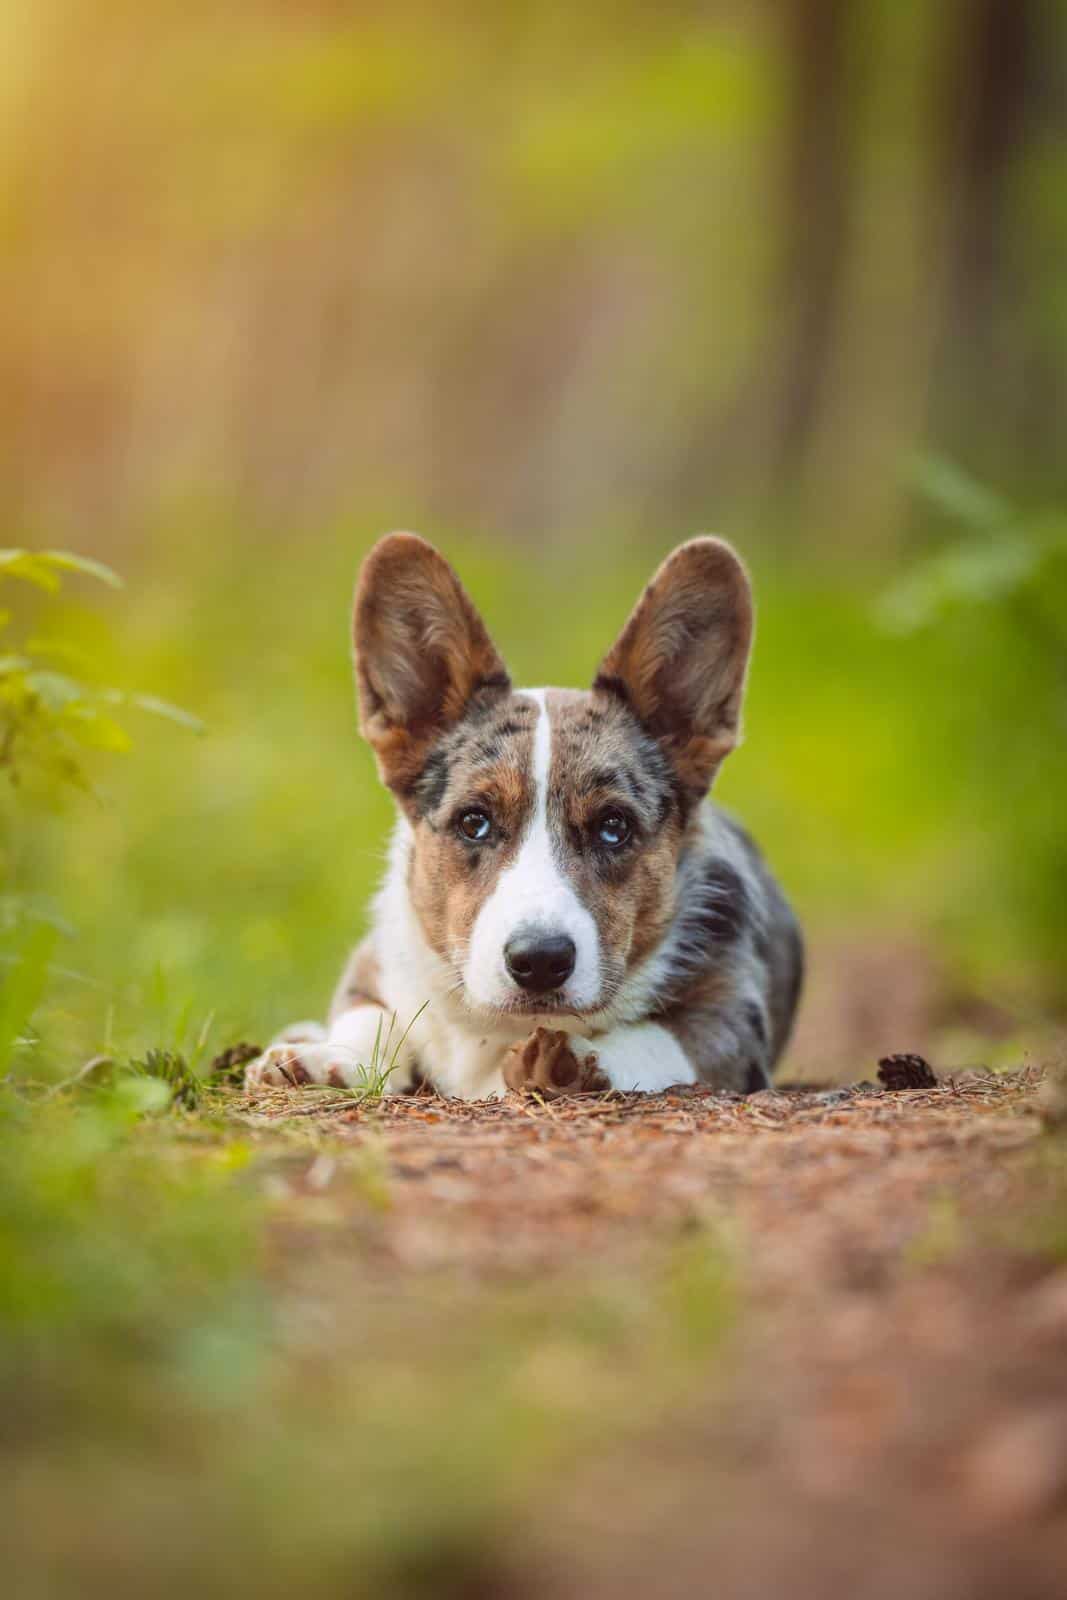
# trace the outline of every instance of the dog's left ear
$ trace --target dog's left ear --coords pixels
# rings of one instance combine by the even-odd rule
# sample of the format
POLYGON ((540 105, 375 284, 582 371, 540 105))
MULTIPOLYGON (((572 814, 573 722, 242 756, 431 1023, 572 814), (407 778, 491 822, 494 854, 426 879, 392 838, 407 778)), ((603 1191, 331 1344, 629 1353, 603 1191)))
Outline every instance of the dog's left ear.
POLYGON ((383 781, 402 801, 408 796, 438 738, 460 718, 476 693, 499 693, 511 688, 506 669, 477 611, 450 565, 431 545, 412 533, 394 533, 379 541, 364 561, 357 584, 353 625, 362 733, 374 749, 383 781))
POLYGON ((729 545, 715 538, 700 538, 678 547, 656 572, 601 667, 593 688, 620 696, 663 747, 684 790, 693 802, 704 796, 722 760, 736 744, 753 624, 751 590, 745 569, 729 545))

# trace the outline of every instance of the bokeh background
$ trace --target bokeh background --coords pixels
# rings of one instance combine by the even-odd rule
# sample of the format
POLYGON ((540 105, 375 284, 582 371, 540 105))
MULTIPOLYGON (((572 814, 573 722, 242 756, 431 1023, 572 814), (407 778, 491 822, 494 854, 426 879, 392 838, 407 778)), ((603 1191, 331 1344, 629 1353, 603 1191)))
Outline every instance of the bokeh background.
POLYGON ((381 871, 391 809, 355 729, 347 619, 357 563, 384 530, 413 526, 453 558, 521 682, 587 683, 648 574, 677 541, 707 530, 730 537, 752 567, 760 610, 746 736, 718 786, 767 848, 809 932, 812 973, 788 1072, 812 1080, 869 1078, 885 1051, 923 1050, 939 1069, 1063 1062, 1067 980, 1067 0, 226 0, 0 0, 0 1477, 0 1568, 17 1599, 560 1595, 538 1565, 583 1525, 592 1579, 565 1592, 611 1594, 638 1544, 657 1593, 696 1593, 733 1549, 745 1594, 779 1556, 792 1594, 1038 1595, 1063 1531, 1064 1141, 1002 1111, 1037 1078, 987 1077, 938 1106, 844 1107, 788 1131, 756 1105, 718 1107, 714 1138, 695 1146, 682 1120, 637 1142, 566 1143, 558 1108, 475 1112, 452 1143, 434 1102, 300 1104, 269 1121, 205 1074, 215 1051, 323 1009, 381 871), (502 1153, 495 1115, 519 1122, 530 1160, 502 1153), (389 1115, 425 1120, 399 1148, 389 1115), (115 568, 74 570, 60 550, 115 568))
POLYGON ((9 948, 36 918, 61 926, 43 1001, 23 1039, 37 1077, 66 1074, 92 1051, 252 1036, 322 1007, 379 872, 390 811, 354 730, 347 611, 356 564, 379 532, 406 525, 437 541, 461 570, 521 681, 587 682, 646 575, 676 541, 702 530, 728 535, 753 567, 761 611, 745 744, 722 775, 721 793, 764 841, 814 938, 812 981, 795 1070, 860 1075, 884 1049, 932 1048, 953 1063, 1038 1053, 1065 1006, 1067 725, 1067 6, 1060 0, 704 0, 655 5, 315 0, 39 0, 0 7, 4 292, 0 300, 0 497, 7 545, 70 548, 121 570, 121 593, 72 577, 57 596, 5 584, 12 629, 75 662, 78 679, 166 697, 204 721, 203 735, 124 712, 132 750, 88 756, 93 791, 60 801, 43 780, 4 793, 0 837, 9 948))

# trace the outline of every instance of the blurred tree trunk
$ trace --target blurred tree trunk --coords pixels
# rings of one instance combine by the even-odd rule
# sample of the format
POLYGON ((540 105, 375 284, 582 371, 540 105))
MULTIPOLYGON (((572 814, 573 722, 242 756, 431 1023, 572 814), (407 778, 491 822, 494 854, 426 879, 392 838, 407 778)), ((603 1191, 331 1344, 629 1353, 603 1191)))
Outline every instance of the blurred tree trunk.
POLYGON ((783 263, 784 366, 780 393, 778 475, 806 535, 826 547, 884 557, 900 537, 906 488, 901 470, 921 434, 927 410, 933 341, 942 302, 940 283, 945 225, 934 227, 929 208, 930 134, 945 32, 944 12, 915 0, 873 0, 863 7, 793 0, 789 9, 794 87, 787 133, 791 143, 783 263))
POLYGON ((1046 361, 1040 343, 1027 335, 1026 301, 1029 240, 1016 212, 1015 184, 1026 145, 1040 114, 1041 46, 1043 0, 955 0, 945 56, 943 91, 939 98, 941 170, 933 175, 935 190, 948 198, 946 267, 934 429, 950 449, 969 454, 993 452, 990 468, 996 471, 997 443, 1011 456, 1040 442, 1027 438, 1031 396, 1044 390, 1040 375, 1046 361), (950 438, 940 424, 941 413, 954 419, 950 438))
POLYGON ((788 478, 800 463, 817 415, 836 329, 838 297, 844 264, 850 177, 847 92, 847 5, 844 0, 788 0, 785 13, 785 46, 790 69, 785 112, 785 191, 783 196, 782 303, 787 308, 778 441, 778 469, 788 478))
POLYGON ((957 152, 949 193, 954 199, 954 229, 950 245, 949 296, 955 335, 961 342, 982 344, 990 325, 992 310, 1005 275, 1006 197, 1011 174, 1026 131, 1028 104, 1032 94, 1038 0, 960 0, 956 7, 955 40, 950 56, 942 113, 948 119, 948 142, 957 152))

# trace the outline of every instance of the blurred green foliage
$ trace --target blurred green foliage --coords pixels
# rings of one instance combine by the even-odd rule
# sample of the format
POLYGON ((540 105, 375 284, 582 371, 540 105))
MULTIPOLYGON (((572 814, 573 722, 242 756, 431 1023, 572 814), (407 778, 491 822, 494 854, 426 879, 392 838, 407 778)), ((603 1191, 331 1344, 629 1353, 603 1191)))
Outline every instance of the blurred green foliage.
POLYGON ((986 466, 998 481, 1062 499, 1067 319, 1065 315, 1067 8, 1062 0, 936 9, 914 0, 781 0, 769 7, 714 0, 574 6, 555 0, 400 0, 386 9, 354 0, 309 3, 44 0, 0 7, 0 218, 7 270, 0 333, 10 363, 0 435, 0 492, 29 532, 97 548, 142 536, 161 506, 204 491, 232 499, 254 523, 313 525, 392 503, 414 522, 568 542, 611 526, 643 534, 729 521, 780 498, 805 510, 789 535, 822 552, 888 552, 904 508, 894 467, 904 453, 933 443, 986 466))
POLYGON ((249 1207, 227 1181, 242 1153, 239 1145, 186 1162, 173 1150, 162 1161, 160 1140, 134 1136, 144 1111, 160 1105, 157 1097, 142 1093, 139 1081, 125 1078, 112 1087, 28 1102, 6 1088, 0 1098, 0 1142, 4 1148, 0 1184, 0 1323, 4 1335, 0 1350, 6 1416, 17 1426, 40 1426, 45 1418, 24 1399, 28 1373, 38 1401, 58 1386, 49 1401, 50 1418, 65 1427, 61 1400, 65 1370, 72 1381, 102 1384, 113 1365, 124 1385, 136 1380, 135 1348, 146 1365, 166 1359, 185 1365, 210 1343, 220 1350, 250 1316, 254 1258, 249 1249, 249 1207), (79 1350, 78 1364, 70 1360, 72 1345, 79 1350))
POLYGON ((921 560, 892 589, 882 604, 883 621, 891 628, 906 633, 943 624, 957 608, 990 605, 1015 612, 1023 634, 1029 634, 1038 648, 1048 650, 1050 674, 1063 680, 1067 674, 1067 610, 1064 606, 1064 565, 1067 560, 1067 511, 1022 512, 949 461, 929 457, 918 463, 914 476, 916 490, 933 508, 942 512, 958 529, 956 540, 921 560))
MULTIPOLYGON (((85 782, 78 756, 85 747, 125 751, 129 744, 124 730, 104 708, 106 696, 48 665, 55 659, 65 661, 73 651, 68 641, 45 635, 31 637, 17 649, 10 649, 11 612, 0 610, 0 634, 4 634, 9 652, 0 657, 0 774, 15 785, 28 767, 38 769, 44 776, 75 784, 85 782)), ((119 581, 109 567, 63 552, 4 549, 0 551, 0 582, 22 580, 54 594, 60 588, 61 574, 70 571, 89 573, 117 588, 119 581)))
MULTIPOLYGON (((45 994, 52 971, 49 962, 59 931, 70 931, 56 907, 35 883, 20 893, 18 865, 24 848, 32 852, 33 821, 42 808, 56 808, 68 789, 88 789, 87 752, 126 752, 131 740, 115 709, 128 706, 203 732, 197 719, 155 696, 103 687, 93 680, 90 654, 64 631, 53 632, 29 629, 24 616, 0 610, 0 631, 8 650, 0 658, 0 853, 5 893, 0 898, 0 1076, 6 1071, 17 1044, 33 1045, 35 1037, 20 1038, 45 994), (56 667, 57 662, 82 672, 78 679, 56 667)), ((88 576, 114 589, 122 587, 116 573, 100 562, 67 552, 0 549, 0 583, 23 583, 55 598, 66 575, 88 576)))
POLYGON ((146 1101, 132 1078, 27 1100, 0 1085, 0 1400, 5 1416, 0 1462, 9 1491, 2 1537, 7 1582, 19 1596, 109 1594, 403 1595, 468 1593, 534 1487, 596 1447, 607 1424, 622 1438, 658 1417, 697 1375, 706 1382, 732 1329, 735 1292, 721 1240, 704 1228, 662 1243, 638 1269, 556 1274, 545 1285, 479 1286, 430 1272, 383 1295, 380 1274, 381 1177, 367 1177, 365 1153, 351 1145, 331 1151, 331 1189, 307 1210, 304 1179, 318 1158, 320 1135, 298 1126, 265 1135, 204 1114, 145 1119, 146 1101))

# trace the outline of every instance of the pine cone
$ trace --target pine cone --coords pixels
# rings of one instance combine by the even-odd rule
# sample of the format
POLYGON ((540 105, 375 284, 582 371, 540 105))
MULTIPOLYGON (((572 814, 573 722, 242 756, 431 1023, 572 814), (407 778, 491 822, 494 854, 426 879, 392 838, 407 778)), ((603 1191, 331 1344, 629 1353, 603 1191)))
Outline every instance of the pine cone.
POLYGON ((213 1059, 210 1069, 211 1077, 239 1084, 243 1081, 243 1070, 245 1065, 263 1053, 261 1047, 245 1042, 239 1042, 222 1051, 213 1059))
POLYGON ((912 1053, 891 1054, 880 1060, 878 1066, 878 1079, 888 1091, 898 1091, 936 1088, 938 1083, 937 1078, 929 1064, 923 1057, 912 1053))

